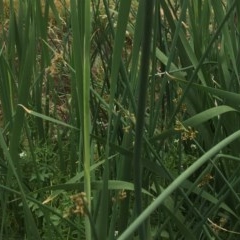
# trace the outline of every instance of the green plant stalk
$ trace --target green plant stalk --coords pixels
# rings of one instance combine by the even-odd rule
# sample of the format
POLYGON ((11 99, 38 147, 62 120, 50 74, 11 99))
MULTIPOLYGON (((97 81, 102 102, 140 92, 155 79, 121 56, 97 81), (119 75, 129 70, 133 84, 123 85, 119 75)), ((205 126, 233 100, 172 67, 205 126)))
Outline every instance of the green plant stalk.
MULTIPOLYGON (((156 78, 155 72, 157 68, 157 62, 156 53, 157 49, 158 39, 159 32, 161 34, 161 30, 158 32, 158 28, 159 29, 161 24, 157 24, 159 23, 160 13, 159 8, 160 10, 160 5, 159 0, 157 1, 155 1, 154 13, 153 28, 153 33, 152 50, 152 54, 151 58, 152 64, 151 75, 150 94, 150 102, 149 106, 150 108, 149 121, 149 125, 148 132, 149 136, 152 136, 154 132, 155 127, 154 124, 154 114, 156 110, 155 109, 155 100, 156 96, 155 91, 157 85, 155 84, 157 83, 156 78)), ((161 36, 160 35, 160 40, 161 38, 161 36)))
POLYGON ((138 217, 128 228, 118 239, 119 240, 123 240, 127 238, 141 225, 143 221, 149 217, 151 213, 153 213, 155 209, 161 205, 167 197, 171 195, 176 189, 180 187, 183 182, 189 177, 205 163, 211 158, 228 145, 240 137, 240 130, 232 134, 220 142, 202 156, 180 175, 152 202, 138 217))
MULTIPOLYGON (((43 91, 44 89, 44 80, 44 75, 46 67, 50 65, 50 62, 49 51, 48 47, 44 44, 41 49, 41 63, 39 63, 39 69, 36 74, 36 79, 33 85, 33 91, 32 98, 35 104, 35 107, 36 111, 42 113, 44 108, 43 104, 42 103, 42 96, 46 95, 48 94, 43 91)), ((47 31, 48 27, 48 11, 49 7, 47 3, 46 3, 44 11, 44 15, 43 13, 41 5, 41 0, 37 0, 35 3, 35 9, 33 17, 36 19, 36 31, 38 31, 39 37, 42 41, 47 41, 48 35, 47 31)), ((42 119, 35 119, 36 123, 39 141, 40 140, 43 144, 46 139, 46 134, 47 132, 42 119)), ((47 105, 47 100, 45 105, 46 107, 47 105)), ((47 112, 44 113, 47 114, 47 112)))
POLYGON ((11 121, 13 115, 14 109, 13 98, 14 100, 13 89, 12 77, 11 71, 9 65, 4 57, 0 51, 0 76, 1 74, 0 83, 0 94, 2 110, 4 118, 4 122, 8 123, 9 122, 11 121))
MULTIPOLYGON (((143 20, 144 8, 144 2, 140 1, 139 4, 137 13, 136 18, 135 28, 134 33, 133 40, 132 55, 132 59, 131 70, 130 79, 131 89, 134 95, 136 94, 138 85, 137 78, 139 62, 140 55, 140 51, 142 40, 143 23, 144 19, 143 20)), ((133 107, 134 113, 136 112, 136 108, 133 103, 133 107)))
MULTIPOLYGON (((84 191, 86 194, 88 211, 91 215, 91 178, 90 169, 91 161, 90 138, 90 103, 89 105, 90 97, 90 43, 91 21, 90 0, 86 0, 84 3, 84 28, 83 51, 83 141, 84 147, 83 151, 84 161, 84 191)), ((86 231, 86 239, 91 240, 91 227, 90 222, 87 217, 85 221, 86 231)))
MULTIPOLYGON (((101 194, 101 200, 98 214, 96 223, 98 235, 99 239, 107 239, 108 223, 109 222, 108 217, 109 201, 107 196, 109 195, 109 188, 108 184, 109 178, 109 168, 110 168, 108 159, 110 152, 110 142, 114 141, 111 127, 114 123, 113 122, 114 118, 113 114, 114 110, 115 95, 117 90, 117 82, 120 68, 121 64, 122 51, 124 44, 125 38, 125 34, 127 27, 129 12, 131 4, 131 1, 126 1, 122 0, 124 1, 120 1, 119 11, 117 23, 116 34, 113 33, 114 39, 114 44, 112 60, 111 69, 111 73, 110 80, 111 78, 110 95, 108 113, 108 128, 106 145, 105 152, 105 158, 107 159, 104 165, 103 182, 103 186, 101 194)), ((109 13, 108 5, 106 0, 104 2, 106 13, 109 13)), ((114 26, 113 25, 109 17, 110 26, 114 26)))
MULTIPOLYGON (((76 84, 76 99, 73 100, 76 101, 76 108, 78 123, 81 130, 79 134, 79 138, 78 147, 79 155, 78 159, 79 169, 83 164, 84 170, 84 174, 87 174, 88 170, 88 158, 87 153, 85 148, 88 143, 84 142, 86 132, 90 129, 85 129, 84 122, 85 124, 84 115, 85 108, 84 106, 85 102, 84 97, 86 97, 85 88, 85 84, 86 79, 84 79, 86 73, 84 69, 84 61, 86 65, 86 60, 84 60, 86 53, 84 49, 85 40, 85 24, 84 20, 85 16, 85 2, 81 2, 73 0, 71 0, 70 4, 71 12, 71 20, 73 39, 72 57, 75 71, 73 77, 73 84, 76 84), (85 160, 85 154, 87 158, 85 160)), ((91 239, 91 230, 89 218, 85 218, 85 231, 86 239, 91 239)), ((89 196, 88 188, 86 194, 86 198, 89 196)), ((80 232, 78 232, 79 239, 81 237, 80 232)), ((88 175, 86 181, 89 181, 88 175)), ((89 202, 90 199, 85 199, 89 202)), ((84 185, 85 187, 85 180, 84 185)))
MULTIPOLYGON (((142 143, 145 121, 145 111, 147 91, 148 83, 149 67, 151 47, 152 31, 152 23, 153 19, 152 17, 153 11, 154 1, 150 0, 151 1, 146 1, 142 0, 144 1, 144 10, 145 8, 144 17, 143 40, 142 46, 141 67, 140 73, 140 77, 139 81, 140 81, 138 101, 138 105, 136 119, 135 137, 134 154, 133 160, 134 168, 134 175, 135 195, 136 213, 138 217, 141 214, 142 210, 142 195, 141 191, 142 185, 142 143)), ((143 223, 139 229, 140 240, 146 239, 146 231, 143 223)))
MULTIPOLYGON (((130 203, 130 197, 128 193, 126 199, 123 200, 125 201, 120 202, 119 211, 119 219, 118 226, 119 234, 121 234, 126 229, 128 224, 130 203)), ((130 170, 129 172, 129 162, 133 161, 132 160, 132 156, 122 154, 119 165, 119 172, 120 170, 119 176, 120 180, 131 182, 131 177, 132 179, 131 172, 130 170)), ((131 132, 129 133, 125 133, 123 139, 122 147, 126 149, 133 144, 133 133, 131 132)))
MULTIPOLYGON (((90 42, 91 20, 90 1, 79 2, 74 0, 72 0, 71 3, 72 20, 73 36, 73 56, 76 73, 76 84, 78 103, 81 125, 80 139, 83 139, 83 144, 79 143, 79 150, 82 154, 84 161, 84 191, 86 194, 86 198, 88 210, 88 213, 91 214, 91 188, 90 165, 91 158, 90 143, 90 108, 89 104, 90 90, 90 42), (81 45, 79 49, 79 42, 81 45)), ((89 219, 85 217, 85 229, 86 239, 92 239, 91 232, 91 225, 89 219)), ((81 166, 81 156, 79 159, 79 163, 81 166)))

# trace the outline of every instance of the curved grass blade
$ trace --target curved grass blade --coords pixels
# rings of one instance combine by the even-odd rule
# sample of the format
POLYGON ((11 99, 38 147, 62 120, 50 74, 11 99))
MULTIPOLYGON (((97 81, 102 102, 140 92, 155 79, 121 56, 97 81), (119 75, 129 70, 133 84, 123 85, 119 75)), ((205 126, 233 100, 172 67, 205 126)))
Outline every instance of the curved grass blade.
MULTIPOLYGON (((230 91, 218 89, 219 88, 214 88, 206 86, 200 85, 201 84, 192 83, 191 87, 192 86, 207 93, 210 93, 226 101, 225 104, 230 104, 236 107, 240 107, 240 95, 237 93, 235 93, 230 91)), ((169 79, 175 80, 179 82, 187 85, 189 83, 185 80, 177 77, 172 76, 168 74, 167 75, 171 78, 169 79)))
MULTIPOLYGON (((81 191, 85 190, 84 189, 84 182, 81 182, 77 183, 67 183, 56 185, 45 187, 37 190, 32 193, 36 193, 48 191, 51 190, 51 191, 60 190, 73 190, 77 189, 81 191)), ((109 180, 108 182, 108 186, 109 186, 108 190, 125 190, 134 191, 134 184, 130 182, 123 181, 117 180, 109 180)), ((98 190, 98 191, 102 189, 103 183, 102 181, 92 181, 91 184, 92 189, 94 190, 98 190)), ((154 198, 154 197, 150 192, 145 189, 141 188, 141 193, 145 194, 152 198, 154 198)))
POLYGON ((156 200, 147 207, 142 213, 129 227, 118 239, 119 240, 123 240, 129 237, 150 215, 157 207, 163 203, 163 201, 179 187, 180 187, 183 182, 205 163, 220 151, 228 145, 240 137, 240 130, 239 130, 223 140, 207 152, 195 162, 187 169, 172 182, 156 199, 156 200))
POLYGON ((36 117, 42 118, 44 120, 49 121, 55 124, 64 126, 65 127, 71 128, 72 129, 79 130, 79 129, 71 125, 70 125, 58 120, 51 117, 49 117, 43 114, 38 113, 32 110, 30 110, 21 104, 18 104, 18 106, 22 107, 27 113, 36 117))
MULTIPOLYGON (((224 105, 223 106, 219 106, 211 108, 195 115, 192 117, 186 120, 181 123, 184 127, 195 127, 213 118, 226 113, 230 112, 234 112, 239 113, 239 111, 231 107, 224 105)), ((169 129, 155 136, 149 141, 154 142, 158 140, 163 139, 174 134, 178 133, 182 130, 170 129, 169 129)))

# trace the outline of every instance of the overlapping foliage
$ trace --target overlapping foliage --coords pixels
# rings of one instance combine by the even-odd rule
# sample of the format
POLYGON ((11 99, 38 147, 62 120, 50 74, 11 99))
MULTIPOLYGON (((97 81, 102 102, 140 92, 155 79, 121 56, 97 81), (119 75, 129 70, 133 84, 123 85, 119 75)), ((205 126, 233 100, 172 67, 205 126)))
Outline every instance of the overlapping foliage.
POLYGON ((0 239, 230 239, 239 239, 239 166, 240 129, 239 112, 240 100, 239 93, 240 83, 238 66, 240 61, 239 40, 239 26, 240 2, 236 0, 216 1, 203 0, 163 1, 157 0, 121 1, 82 1, 0 0, 0 118, 0 207, 0 239))

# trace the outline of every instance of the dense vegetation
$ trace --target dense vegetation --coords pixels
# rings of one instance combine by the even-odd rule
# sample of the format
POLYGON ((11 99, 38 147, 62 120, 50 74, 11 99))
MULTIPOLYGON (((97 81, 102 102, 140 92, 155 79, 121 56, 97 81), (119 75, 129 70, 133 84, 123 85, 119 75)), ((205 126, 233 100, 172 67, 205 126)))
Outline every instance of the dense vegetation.
POLYGON ((240 108, 240 53, 239 49, 240 41, 240 0, 217 1, 203 0, 121 0, 72 0, 68 1, 38 0, 0 0, 0 224, 0 239, 110 239, 177 239, 239 239, 240 231, 240 162, 240 108))

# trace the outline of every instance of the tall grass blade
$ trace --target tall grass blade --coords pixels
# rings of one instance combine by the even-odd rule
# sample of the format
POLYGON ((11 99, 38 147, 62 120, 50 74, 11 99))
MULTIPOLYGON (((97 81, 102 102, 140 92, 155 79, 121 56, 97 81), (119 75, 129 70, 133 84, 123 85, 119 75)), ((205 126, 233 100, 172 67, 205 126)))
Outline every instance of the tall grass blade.
MULTIPOLYGON (((78 103, 78 109, 80 116, 81 131, 80 134, 79 139, 81 139, 79 146, 80 157, 79 160, 79 167, 82 163, 82 157, 84 160, 84 177, 85 175, 84 184, 84 191, 85 191, 88 204, 87 203, 89 214, 91 214, 91 186, 90 169, 91 161, 90 138, 90 109, 89 105, 90 91, 90 40, 91 22, 90 1, 80 2, 71 0, 72 23, 73 33, 73 54, 75 74, 76 87, 78 103), (79 47, 79 43, 81 43, 80 50, 79 47)), ((91 228, 90 224, 89 219, 86 218, 85 224, 86 238, 91 240, 91 228)))
MULTIPOLYGON (((144 26, 143 31, 142 54, 141 59, 141 63, 140 67, 141 67, 139 79, 139 86, 138 105, 136 119, 136 126, 135 130, 136 134, 135 136, 134 153, 133 161, 134 167, 134 179, 136 202, 136 216, 140 215, 142 211, 142 198, 141 194, 142 180, 142 159, 141 161, 142 155, 142 141, 144 132, 145 118, 145 111, 147 92, 148 81, 149 69, 150 57, 152 38, 153 6, 154 6, 153 1, 144 1, 143 8, 145 9, 143 17, 143 22, 144 26)), ((139 229, 139 234, 141 240, 146 239, 146 229, 143 223, 139 229)))

